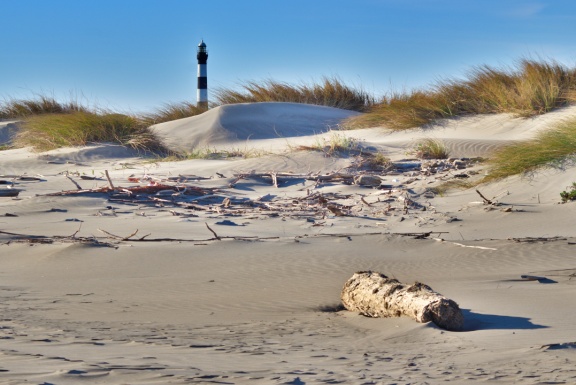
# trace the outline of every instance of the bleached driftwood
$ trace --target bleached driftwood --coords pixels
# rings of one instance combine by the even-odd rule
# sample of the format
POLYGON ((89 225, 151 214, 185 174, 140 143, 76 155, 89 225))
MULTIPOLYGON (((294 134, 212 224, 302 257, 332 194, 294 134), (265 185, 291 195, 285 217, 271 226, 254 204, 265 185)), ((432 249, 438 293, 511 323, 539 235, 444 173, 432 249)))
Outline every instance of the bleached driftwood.
POLYGON ((404 315, 408 316, 422 323, 431 321, 440 327, 449 330, 462 330, 464 322, 464 318, 457 304, 453 301, 432 290, 429 286, 419 283, 412 285, 406 285, 377 272, 357 272, 345 283, 341 295, 343 306, 350 311, 354 311, 370 317, 398 317, 404 315))

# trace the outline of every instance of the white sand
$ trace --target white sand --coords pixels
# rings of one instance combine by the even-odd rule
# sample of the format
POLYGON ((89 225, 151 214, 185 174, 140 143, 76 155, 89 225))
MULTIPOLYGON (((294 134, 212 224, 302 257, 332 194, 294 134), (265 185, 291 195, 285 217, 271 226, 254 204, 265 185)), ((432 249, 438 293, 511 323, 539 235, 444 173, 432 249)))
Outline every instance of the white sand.
MULTIPOLYGON (((16 235, 0 234, 0 384, 322 384, 339 383, 362 384, 575 383, 575 332, 574 279, 576 264, 573 204, 559 204, 559 193, 576 180, 576 168, 543 171, 529 179, 516 177, 478 188, 485 196, 502 204, 488 208, 474 190, 454 191, 435 198, 422 193, 439 182, 436 175, 383 175, 384 190, 333 182, 320 184, 303 178, 279 182, 278 189, 265 179, 240 179, 234 188, 227 186, 239 172, 287 172, 313 174, 346 170, 354 158, 325 157, 320 152, 288 152, 290 146, 317 142, 349 112, 319 107, 275 103, 271 104, 226 106, 201 115, 157 126, 174 148, 192 150, 194 146, 259 148, 276 153, 250 159, 150 162, 116 145, 98 145, 39 154, 23 149, 0 151, 0 180, 12 180, 12 176, 40 176, 40 181, 15 180, 15 187, 23 190, 18 198, 0 198, 0 231, 32 236, 89 238, 93 236, 118 248, 98 247, 63 238, 51 244, 19 242, 16 235), (466 319, 466 331, 450 332, 406 318, 372 319, 337 309, 343 283, 357 270, 376 270, 408 283, 420 280, 460 304, 466 319), (203 188, 216 188, 214 201, 202 211, 176 207, 168 202, 130 204, 109 201, 107 195, 45 196, 51 193, 77 189, 66 173, 85 190, 109 185, 103 171, 108 170, 115 186, 138 186, 126 178, 150 176, 159 180, 179 175, 212 178, 185 182, 203 188), (324 214, 310 220, 292 215, 294 206, 319 192, 340 207, 349 206, 350 216, 337 216, 321 206, 324 214), (285 204, 286 215, 275 216, 240 204, 222 205, 224 195, 236 203, 261 198, 270 205, 285 204), (405 214, 397 197, 403 194, 427 209, 423 211, 411 206, 405 214), (394 233, 434 231, 429 239, 415 239, 394 233), (510 238, 561 237, 555 240, 517 243, 510 238), (220 237, 275 237, 259 240, 215 239, 206 224, 220 237), (523 273, 546 277, 549 283, 520 280, 523 273), (98 229, 123 237, 139 232, 125 241, 109 238, 98 229), (180 241, 142 241, 169 237, 180 241), (82 180, 79 175, 96 176, 97 180, 82 180)), ((443 139, 456 157, 486 156, 500 145, 527 138, 576 112, 566 109, 527 121, 503 115, 465 118, 428 128, 397 133, 378 128, 343 133, 360 139, 363 147, 382 150, 394 160, 400 160, 418 138, 443 139)), ((480 164, 464 171, 485 172, 480 164)), ((7 134, 1 124, 0 138, 7 134)))

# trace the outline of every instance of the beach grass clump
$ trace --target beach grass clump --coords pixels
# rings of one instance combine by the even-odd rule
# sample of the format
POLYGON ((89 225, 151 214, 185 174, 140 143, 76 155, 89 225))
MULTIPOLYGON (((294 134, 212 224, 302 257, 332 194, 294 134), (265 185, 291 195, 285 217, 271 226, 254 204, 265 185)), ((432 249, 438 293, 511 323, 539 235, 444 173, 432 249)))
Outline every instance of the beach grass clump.
POLYGON ((562 191, 560 194, 561 199, 563 203, 576 200, 576 182, 573 182, 571 186, 569 187, 568 191, 562 191))
POLYGON ((549 130, 543 131, 531 140, 507 146, 496 152, 492 155, 489 161, 489 172, 483 181, 490 181, 497 180, 514 175, 528 175, 543 167, 560 167, 568 161, 576 159, 576 117, 564 122, 549 130))
POLYGON ((218 160, 235 159, 242 158, 244 159, 260 157, 269 153, 263 150, 245 148, 247 149, 235 148, 220 149, 216 148, 205 147, 203 148, 197 148, 192 151, 188 152, 173 153, 161 159, 161 161, 176 161, 200 159, 207 160, 218 160))
POLYGON ((142 114, 139 118, 145 125, 150 126, 156 124, 185 118, 201 114, 207 111, 207 107, 197 106, 196 104, 188 102, 181 102, 177 103, 168 103, 159 108, 152 113, 142 114))
POLYGON ((363 167, 374 168, 382 168, 384 169, 393 166, 391 159, 382 153, 378 152, 376 153, 364 153, 362 164, 363 167))
POLYGON ((446 147, 441 141, 428 138, 429 139, 424 139, 415 144, 414 148, 408 153, 415 156, 419 159, 447 159, 449 156, 449 152, 446 147))
POLYGON ((350 128, 357 128, 381 125, 394 129, 407 129, 432 123, 439 119, 474 114, 511 113, 521 117, 527 117, 548 112, 576 100, 576 68, 570 68, 553 61, 548 62, 529 59, 521 59, 514 68, 496 68, 485 65, 473 68, 464 79, 454 79, 442 80, 428 89, 397 93, 385 97, 379 102, 370 107, 366 114, 349 118, 344 125, 350 128))
POLYGON ((288 102, 309 104, 326 106, 356 111, 366 111, 374 102, 374 97, 361 89, 349 86, 336 77, 324 77, 322 81, 309 84, 304 83, 295 85, 270 79, 259 81, 248 81, 241 84, 239 90, 221 88, 216 90, 215 98, 217 104, 229 104, 263 102, 288 102))
POLYGON ((116 113, 76 111, 71 113, 55 113, 30 116, 23 121, 21 129, 15 139, 15 145, 21 147, 30 146, 39 151, 45 151, 61 147, 86 145, 95 142, 110 142, 120 144, 137 149, 157 153, 163 153, 164 149, 157 137, 137 117, 116 113))
POLYGON ((0 102, 0 119, 6 119, 23 118, 35 115, 48 114, 60 114, 78 112, 87 112, 89 109, 85 106, 74 100, 63 102, 58 101, 53 97, 40 94, 30 99, 10 99, 0 102))
POLYGON ((335 131, 330 131, 329 137, 323 137, 317 138, 314 144, 310 145, 305 145, 291 146, 292 149, 299 151, 314 151, 323 152, 325 156, 330 157, 345 153, 358 151, 360 147, 360 143, 357 139, 335 131))

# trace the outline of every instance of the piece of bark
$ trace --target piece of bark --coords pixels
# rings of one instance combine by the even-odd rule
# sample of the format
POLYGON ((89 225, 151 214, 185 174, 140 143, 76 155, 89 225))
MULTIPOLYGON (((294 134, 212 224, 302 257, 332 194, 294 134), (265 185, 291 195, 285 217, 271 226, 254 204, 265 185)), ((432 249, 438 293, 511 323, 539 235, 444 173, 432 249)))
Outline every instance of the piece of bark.
POLYGON ((377 272, 357 272, 346 282, 342 290, 341 297, 342 302, 347 310, 357 312, 370 317, 397 317, 405 315, 423 323, 431 321, 440 327, 449 330, 462 330, 464 323, 464 317, 456 302, 445 297, 434 291, 428 286, 418 282, 413 285, 406 285, 377 272))

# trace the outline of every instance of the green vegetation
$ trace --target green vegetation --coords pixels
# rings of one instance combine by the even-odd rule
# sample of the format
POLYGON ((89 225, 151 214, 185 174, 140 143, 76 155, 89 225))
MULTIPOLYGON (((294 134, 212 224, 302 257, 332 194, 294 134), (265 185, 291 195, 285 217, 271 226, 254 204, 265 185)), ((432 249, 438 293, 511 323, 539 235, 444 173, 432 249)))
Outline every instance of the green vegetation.
POLYGON ((269 79, 258 82, 250 81, 241 84, 241 90, 237 91, 229 89, 217 89, 216 94, 216 104, 228 104, 262 102, 291 102, 327 106, 356 111, 364 111, 374 103, 374 98, 363 90, 347 86, 338 79, 325 77, 320 83, 294 85, 269 79))
POLYGON ((25 119, 21 130, 16 137, 15 146, 31 146, 38 150, 43 151, 65 146, 75 146, 84 145, 94 142, 112 142, 155 153, 161 153, 165 151, 160 142, 150 130, 136 117, 114 113, 101 113, 78 111, 78 112, 45 114, 32 116, 25 119))
POLYGON ((446 159, 449 157, 449 153, 447 149, 444 144, 440 141, 432 139, 424 139, 416 144, 409 154, 413 155, 420 159, 446 159))
POLYGON ((564 163, 567 158, 572 158, 576 156, 576 119, 572 119, 564 122, 554 128, 542 132, 534 139, 505 147, 493 154, 489 161, 490 168, 489 173, 484 179, 484 181, 489 181, 501 179, 509 176, 521 174, 527 174, 536 171, 538 168, 560 166, 564 163))
POLYGON ((383 125, 395 129, 407 129, 431 123, 438 119, 471 114, 504 113, 512 113, 518 116, 525 117, 546 113, 552 109, 562 106, 575 99, 576 91, 576 68, 568 68, 558 63, 524 59, 519 61, 517 68, 498 69, 487 66, 473 68, 465 80, 447 80, 439 82, 429 90, 416 90, 409 93, 395 93, 372 106, 367 113, 348 119, 346 126, 353 128, 383 125))
POLYGON ((576 182, 573 182, 569 189, 569 191, 562 191, 560 194, 562 202, 565 203, 569 201, 573 201, 576 200, 576 182))

